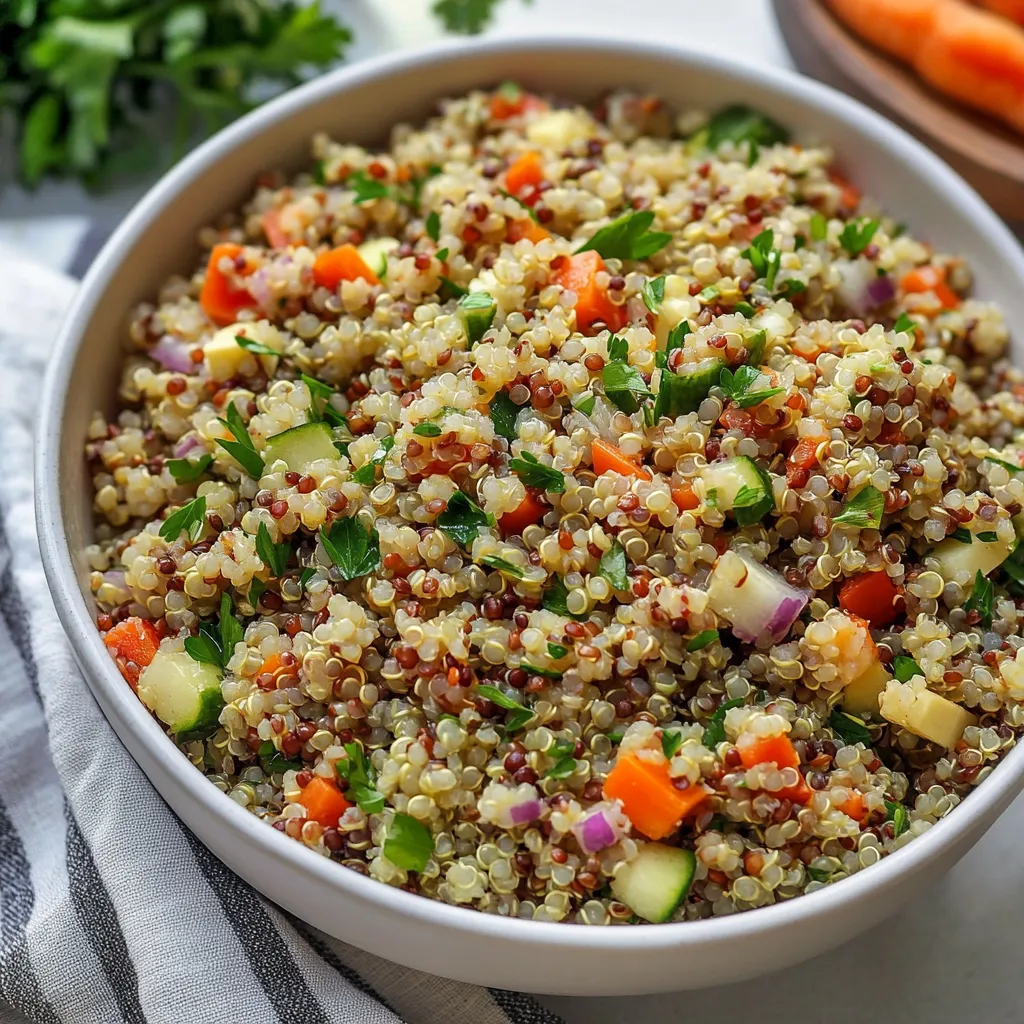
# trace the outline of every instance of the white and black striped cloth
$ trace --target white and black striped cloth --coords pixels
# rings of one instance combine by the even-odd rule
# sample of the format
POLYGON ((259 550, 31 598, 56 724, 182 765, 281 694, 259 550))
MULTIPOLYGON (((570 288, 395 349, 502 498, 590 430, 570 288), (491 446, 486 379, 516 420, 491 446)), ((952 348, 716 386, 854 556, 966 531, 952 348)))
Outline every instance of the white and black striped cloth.
POLYGON ((38 388, 57 320, 75 286, 71 279, 28 263, 8 250, 0 253, 0 585, 0 1021, 40 1024, 396 1024, 560 1024, 559 1018, 527 996, 449 982, 402 968, 328 938, 268 903, 213 857, 170 812, 105 721, 75 665, 50 600, 38 556, 34 524, 31 443, 38 388))

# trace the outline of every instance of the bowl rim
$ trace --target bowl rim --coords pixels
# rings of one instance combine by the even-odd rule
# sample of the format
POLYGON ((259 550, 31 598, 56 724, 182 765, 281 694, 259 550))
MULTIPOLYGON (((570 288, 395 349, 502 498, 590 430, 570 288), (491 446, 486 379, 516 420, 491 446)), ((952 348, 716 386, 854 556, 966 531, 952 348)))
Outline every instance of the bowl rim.
POLYGON ((888 147, 963 216, 971 219, 1024 284, 1024 253, 1003 222, 956 172, 902 129, 855 100, 827 86, 784 69, 741 62, 673 43, 624 41, 604 33, 556 34, 531 34, 442 43, 412 51, 369 58, 325 74, 264 104, 203 143, 159 180, 127 215, 90 267, 62 323, 43 382, 35 446, 37 530, 46 578, 60 619, 91 690, 100 691, 121 725, 145 743, 148 753, 191 803, 220 821, 233 843, 257 845, 264 856, 309 884, 326 885, 342 895, 430 925, 513 942, 623 952, 676 948, 766 936, 779 928, 803 924, 840 910, 870 891, 894 891, 917 870, 952 847, 963 834, 980 830, 990 809, 1009 800, 1024 780, 1024 743, 1014 748, 968 799, 913 842, 836 885, 748 913, 637 928, 566 928, 560 924, 491 915, 410 894, 339 866, 272 829, 211 785, 181 754, 126 686, 105 650, 80 589, 62 518, 60 462, 64 407, 72 369, 84 331, 111 277, 154 216, 197 176, 229 156, 236 146, 266 131, 309 104, 400 73, 487 54, 583 52, 605 60, 636 53, 725 76, 754 96, 761 89, 806 107, 888 147))

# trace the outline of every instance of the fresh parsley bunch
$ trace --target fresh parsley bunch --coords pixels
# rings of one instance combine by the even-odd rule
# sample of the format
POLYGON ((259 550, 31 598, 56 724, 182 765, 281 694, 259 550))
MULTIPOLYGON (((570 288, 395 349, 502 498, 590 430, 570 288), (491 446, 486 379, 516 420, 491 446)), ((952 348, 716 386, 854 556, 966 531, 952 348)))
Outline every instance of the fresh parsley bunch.
MULTIPOLYGON (((0 113, 14 120, 21 180, 31 188, 47 175, 76 177, 95 187, 113 173, 139 169, 160 156, 149 117, 154 110, 174 109, 174 147, 180 152, 198 129, 210 133, 253 107, 257 87, 261 94, 296 84, 310 71, 323 68, 341 58, 352 37, 349 28, 321 9, 320 0, 304 3, 293 0, 0 0, 0 113)), ((485 28, 499 0, 439 0, 431 8, 449 31, 475 33, 485 28)))

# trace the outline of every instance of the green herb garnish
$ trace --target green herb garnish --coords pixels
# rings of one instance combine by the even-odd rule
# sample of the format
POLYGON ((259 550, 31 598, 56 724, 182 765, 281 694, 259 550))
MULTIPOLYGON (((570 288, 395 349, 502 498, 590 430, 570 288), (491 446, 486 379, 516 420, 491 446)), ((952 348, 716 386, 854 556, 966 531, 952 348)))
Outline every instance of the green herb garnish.
POLYGON ((994 588, 992 582, 985 577, 979 569, 976 574, 973 584, 972 593, 963 606, 966 612, 976 611, 980 617, 980 623, 986 630, 992 627, 993 613, 994 588))
POLYGON ((420 872, 424 870, 434 850, 434 839, 429 829, 418 820, 405 813, 397 813, 392 821, 383 845, 384 856, 398 867, 408 871, 420 872))
POLYGON ((752 240, 750 246, 742 251, 741 255, 749 260, 758 278, 765 277, 769 271, 769 258, 774 249, 774 231, 770 228, 762 231, 752 240))
POLYGON ((560 576, 553 576, 553 582, 543 591, 542 602, 542 607, 547 610, 580 621, 585 621, 589 616, 585 614, 576 614, 570 613, 567 607, 568 590, 560 576))
POLYGON ((231 455, 253 480, 257 481, 262 477, 265 467, 264 461, 255 448, 245 423, 234 401, 228 404, 225 417, 217 421, 224 425, 236 439, 232 441, 216 438, 216 443, 231 455))
POLYGON ((869 747, 872 741, 871 734, 862 720, 838 709, 834 709, 830 715, 828 723, 833 732, 846 743, 851 744, 861 742, 869 747))
POLYGON ((525 451, 519 457, 511 459, 509 463, 510 469, 518 475, 525 485, 554 493, 564 493, 566 486, 564 473, 539 461, 533 454, 525 451))
POLYGON ((267 589, 267 584, 262 580, 257 577, 252 580, 248 594, 248 599, 249 603, 254 609, 258 607, 261 596, 267 589))
POLYGON ((683 736, 681 730, 663 730, 661 739, 663 752, 666 759, 670 760, 680 748, 683 742, 683 736))
POLYGON ((614 589, 621 591, 629 588, 629 579, 627 573, 627 559, 624 549, 618 540, 614 540, 610 549, 603 553, 599 562, 598 573, 608 581, 614 589))
POLYGON ((348 784, 346 795, 355 801, 361 810, 366 814, 379 813, 385 807, 385 797, 376 790, 376 773, 362 746, 355 742, 345 743, 346 758, 336 762, 335 766, 338 776, 346 780, 348 784))
POLYGON ((897 838, 909 829, 908 813, 903 803, 898 803, 886 800, 885 805, 887 812, 887 820, 892 822, 894 838, 897 838))
POLYGON ((850 256, 857 256, 868 246, 880 226, 879 221, 866 217, 849 220, 844 227, 839 237, 839 242, 850 256))
POLYGON ((515 424, 520 408, 512 401, 507 392, 501 391, 494 396, 489 405, 490 416, 496 433, 510 441, 518 439, 518 435, 515 424))
POLYGON ((535 716, 532 709, 524 706, 496 687, 488 684, 482 684, 477 687, 478 695, 491 701, 499 707, 512 712, 505 724, 505 728, 509 733, 519 730, 535 716))
POLYGON ((427 234, 435 243, 439 240, 440 234, 440 221, 439 214, 435 211, 431 211, 427 216, 425 220, 425 229, 427 234))
POLYGON ((892 665, 894 677, 901 683, 906 683, 915 676, 923 674, 921 668, 913 658, 905 655, 899 655, 894 658, 892 665))
POLYGON ((344 184, 355 192, 355 203, 360 204, 389 197, 391 190, 389 186, 383 182, 368 176, 364 169, 352 173, 344 184))
POLYGON ((554 660, 558 660, 568 655, 568 648, 563 645, 548 641, 547 646, 547 650, 550 657, 554 660))
POLYGON ((697 652, 705 648, 715 641, 719 639, 719 631, 716 629, 709 629, 701 632, 691 639, 687 645, 687 651, 691 653, 697 652))
POLYGON ((241 623, 232 613, 233 606, 231 596, 226 591, 221 597, 216 633, 208 620, 201 623, 199 635, 187 637, 184 642, 185 651, 196 661, 209 664, 219 669, 225 669, 233 656, 235 645, 244 639, 244 629, 241 623))
POLYGON ((871 486, 866 486, 845 503, 843 510, 833 521, 834 524, 842 524, 864 529, 879 529, 884 511, 885 496, 882 492, 871 486))
POLYGON ((816 212, 811 217, 810 224, 811 238, 817 242, 823 241, 827 238, 828 230, 828 221, 821 213, 816 212))
POLYGON ((657 278, 646 280, 642 288, 642 296, 646 306, 653 313, 657 314, 664 300, 665 287, 666 277, 663 275, 657 278))
POLYGON ((319 536, 326 553, 347 582, 373 573, 380 567, 381 561, 378 532, 374 526, 368 532, 355 516, 335 520, 328 530, 322 527, 319 536))
POLYGON ((951 538, 968 545, 973 544, 973 534, 964 527, 959 527, 950 534, 951 538))
POLYGON ((436 518, 437 526, 450 536, 458 544, 466 548, 475 540, 481 528, 494 526, 494 516, 485 512, 461 490, 455 492, 448 501, 446 509, 436 518))
POLYGON ((281 356, 281 352, 268 346, 258 342, 243 335, 236 335, 235 338, 237 344, 245 350, 255 355, 268 356, 278 358, 281 356))
POLYGON ((202 534, 205 525, 206 505, 206 496, 200 496, 182 506, 163 521, 158 534, 166 543, 172 543, 177 540, 181 533, 185 532, 192 543, 196 543, 202 534))
POLYGON ((376 467, 383 464, 388 454, 395 444, 394 436, 389 435, 380 439, 377 449, 366 463, 352 473, 352 480, 365 486, 372 486, 376 479, 376 467))
POLYGON ((704 731, 702 742, 705 747, 711 750, 726 739, 724 723, 726 715, 730 709, 743 706, 745 702, 741 697, 722 703, 709 719, 704 731))
POLYGON ((722 109, 711 118, 706 127, 708 148, 715 151, 722 142, 729 141, 739 144, 746 142, 752 142, 760 146, 769 146, 788 141, 789 135, 788 131, 766 115, 746 105, 736 104, 722 109))
POLYGON ((980 542, 989 543, 997 542, 998 536, 996 532, 992 531, 985 531, 977 534, 977 538, 980 542))
POLYGON ((487 555, 480 558, 481 564, 488 566, 508 575, 518 580, 522 580, 525 576, 525 572, 523 568, 508 561, 498 556, 487 555))
POLYGON ((468 290, 457 284, 444 275, 439 275, 439 279, 442 283, 455 298, 463 297, 469 294, 468 290))
POLYGON ((672 242, 672 235, 667 232, 649 231, 654 219, 653 211, 633 211, 626 213, 599 230, 586 242, 577 249, 576 253, 593 250, 605 259, 614 258, 624 260, 645 260, 672 242))
POLYGON ((422 422, 413 427, 413 431, 414 435, 432 438, 440 436, 442 432, 441 428, 438 424, 431 422, 422 422))
POLYGON ((719 380, 719 386, 738 408, 748 408, 759 404, 768 399, 784 392, 785 388, 778 386, 756 388, 755 385, 762 381, 770 383, 770 379, 755 366, 744 364, 733 372, 724 367, 719 380))
POLYGON ((563 674, 561 671, 537 666, 524 661, 519 664, 521 668, 531 674, 555 680, 560 679, 563 674))
POLYGON ((892 329, 896 333, 912 333, 916 330, 916 325, 912 318, 904 311, 895 322, 892 329))
POLYGON ((277 543, 273 542, 266 523, 260 522, 256 536, 256 545, 257 553, 260 559, 276 578, 284 577, 291 554, 291 546, 287 538, 277 543))
POLYGON ((166 461, 165 465, 178 484, 187 484, 195 481, 208 470, 213 461, 213 456, 209 454, 204 454, 199 459, 193 460, 187 458, 171 459, 166 461))

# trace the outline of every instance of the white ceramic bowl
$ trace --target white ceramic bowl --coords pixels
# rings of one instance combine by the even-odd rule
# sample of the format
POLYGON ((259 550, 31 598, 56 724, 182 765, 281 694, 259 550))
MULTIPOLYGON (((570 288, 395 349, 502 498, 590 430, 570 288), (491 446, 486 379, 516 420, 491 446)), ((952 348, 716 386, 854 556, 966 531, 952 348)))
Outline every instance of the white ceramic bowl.
POLYGON ((613 87, 632 87, 660 94, 675 106, 713 108, 734 101, 750 102, 793 129, 799 140, 831 143, 849 176, 918 235, 943 250, 965 254, 976 271, 978 295, 999 302, 1011 323, 1024 323, 1024 255, 1004 226, 964 182, 914 140, 870 110, 810 80, 721 58, 653 44, 550 39, 486 41, 372 61, 328 75, 257 110, 207 142, 166 176, 129 215, 89 271, 61 333, 44 390, 38 442, 37 518, 46 572, 59 613, 93 693, 119 736, 170 806, 217 856, 265 895, 320 928, 359 947, 422 970, 491 986, 564 994, 624 994, 666 991, 732 981, 794 963, 838 944, 878 921, 939 877, 980 837, 1023 786, 1024 746, 1015 748, 976 793, 924 836, 867 871, 806 897, 741 915, 695 923, 604 929, 509 920, 428 901, 342 869, 260 822, 214 788, 184 759, 120 678, 96 632, 80 553, 91 537, 90 487, 82 452, 89 416, 97 407, 112 411, 125 322, 134 303, 151 297, 169 274, 191 269, 197 257, 196 230, 244 200, 259 170, 306 165, 310 136, 324 128, 340 139, 382 143, 392 123, 425 117, 435 99, 515 78, 535 90, 588 100, 613 87))

